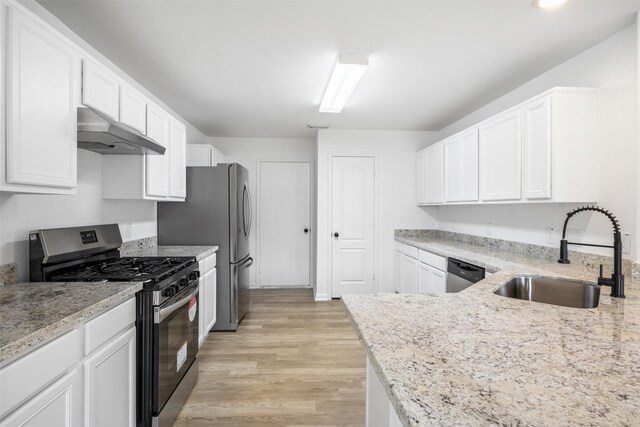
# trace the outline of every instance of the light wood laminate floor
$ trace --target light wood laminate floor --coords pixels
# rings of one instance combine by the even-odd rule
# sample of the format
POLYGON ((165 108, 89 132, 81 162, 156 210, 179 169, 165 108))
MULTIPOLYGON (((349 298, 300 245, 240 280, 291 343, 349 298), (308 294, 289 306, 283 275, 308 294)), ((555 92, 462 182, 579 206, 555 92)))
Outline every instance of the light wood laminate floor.
POLYGON ((270 289, 266 290, 251 290, 251 309, 236 332, 212 332, 199 351, 199 379, 173 427, 197 426, 365 426, 365 357, 363 349, 340 301, 314 302, 311 289, 270 289))

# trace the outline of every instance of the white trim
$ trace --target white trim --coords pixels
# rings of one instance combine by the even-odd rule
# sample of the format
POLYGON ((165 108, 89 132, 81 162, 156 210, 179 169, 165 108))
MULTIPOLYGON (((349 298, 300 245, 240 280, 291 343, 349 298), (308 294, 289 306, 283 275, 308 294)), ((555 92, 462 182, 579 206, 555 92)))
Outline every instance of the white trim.
MULTIPOLYGON (((374 267, 373 272, 374 276, 373 281, 373 293, 378 293, 379 264, 378 261, 378 243, 380 230, 379 221, 379 163, 378 154, 367 152, 355 152, 351 151, 347 152, 334 151, 328 153, 328 180, 327 189, 328 199, 327 204, 328 208, 327 217, 327 227, 331 235, 332 232, 331 227, 332 218, 333 186, 333 157, 356 157, 361 158, 366 157, 373 158, 374 162, 374 230, 373 241, 374 267)), ((328 256, 327 268, 328 272, 327 281, 328 301, 333 294, 332 271, 333 264, 332 250, 333 246, 330 240, 327 248, 328 256)), ((320 294, 316 296, 316 301, 321 301, 320 297, 324 298, 325 294, 320 294)))
POLYGON ((284 158, 280 157, 260 157, 256 159, 256 245, 255 252, 257 261, 255 271, 255 288, 279 288, 274 286, 264 286, 260 285, 260 256, 259 252, 260 244, 260 228, 259 224, 260 220, 260 187, 262 163, 308 163, 310 168, 309 181, 309 226, 310 233, 309 238, 308 281, 308 285, 288 286, 281 288, 312 288, 312 271, 313 255, 315 252, 313 233, 318 232, 313 227, 314 204, 316 189, 314 188, 315 164, 314 160, 303 156, 289 156, 284 158))
POLYGON ((317 301, 330 301, 331 299, 328 294, 324 293, 320 294, 316 294, 314 300, 317 301))

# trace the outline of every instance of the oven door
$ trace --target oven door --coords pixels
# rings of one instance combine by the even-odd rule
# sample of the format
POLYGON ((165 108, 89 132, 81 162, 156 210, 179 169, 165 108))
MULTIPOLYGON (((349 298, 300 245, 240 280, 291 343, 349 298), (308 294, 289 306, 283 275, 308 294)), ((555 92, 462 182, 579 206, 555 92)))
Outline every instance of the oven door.
POLYGON ((198 281, 195 281, 162 305, 154 308, 154 379, 155 385, 152 390, 153 398, 153 411, 155 417, 159 414, 194 361, 198 351, 199 319, 200 303, 199 305, 198 281))

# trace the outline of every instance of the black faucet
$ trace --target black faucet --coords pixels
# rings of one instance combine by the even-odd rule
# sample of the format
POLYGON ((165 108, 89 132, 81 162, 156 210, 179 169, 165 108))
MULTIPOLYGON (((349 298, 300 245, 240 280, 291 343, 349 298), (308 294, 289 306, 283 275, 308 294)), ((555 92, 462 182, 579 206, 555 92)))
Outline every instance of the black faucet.
POLYGON ((624 276, 622 273, 622 242, 619 222, 613 214, 602 208, 594 206, 583 206, 567 213, 567 217, 564 223, 562 238, 560 245, 560 257, 558 263, 569 264, 568 253, 568 245, 574 245, 598 247, 613 248, 614 252, 614 271, 610 278, 603 278, 603 266, 600 264, 600 277, 598 277, 598 285, 612 286, 611 297, 624 298, 624 276), (578 213, 584 211, 593 211, 602 213, 609 218, 613 225, 614 231, 613 235, 614 239, 613 246, 572 242, 566 241, 566 232, 569 219, 578 213))

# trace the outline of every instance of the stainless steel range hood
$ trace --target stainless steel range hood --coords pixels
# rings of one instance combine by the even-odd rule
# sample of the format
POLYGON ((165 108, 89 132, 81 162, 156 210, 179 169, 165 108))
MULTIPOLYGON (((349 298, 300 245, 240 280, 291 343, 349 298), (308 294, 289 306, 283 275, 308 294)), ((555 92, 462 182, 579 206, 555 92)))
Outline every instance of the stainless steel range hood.
POLYGON ((164 154, 166 149, 152 139, 129 127, 117 122, 110 118, 90 108, 78 108, 77 115, 78 128, 77 135, 77 143, 79 148, 103 154, 133 155, 152 154, 164 154))

